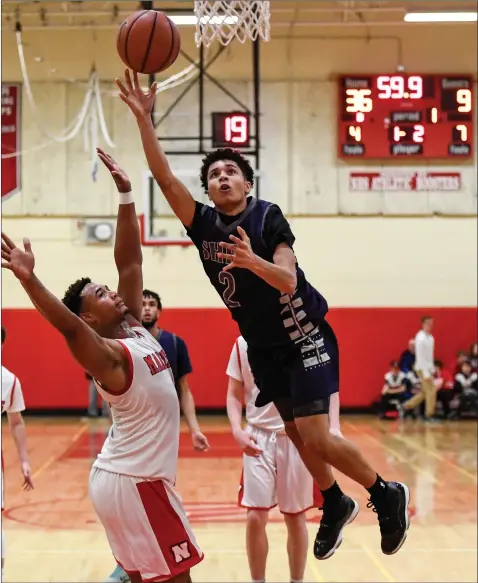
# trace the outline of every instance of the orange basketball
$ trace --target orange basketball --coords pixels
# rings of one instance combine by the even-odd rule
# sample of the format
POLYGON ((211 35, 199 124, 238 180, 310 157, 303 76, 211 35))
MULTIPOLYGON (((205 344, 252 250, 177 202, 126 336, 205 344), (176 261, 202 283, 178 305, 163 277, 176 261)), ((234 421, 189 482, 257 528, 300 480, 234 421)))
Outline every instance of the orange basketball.
POLYGON ((180 34, 175 24, 163 12, 152 10, 142 10, 132 14, 121 23, 117 38, 117 50, 122 62, 135 72, 150 74, 163 71, 172 65, 178 56, 180 48, 180 34))

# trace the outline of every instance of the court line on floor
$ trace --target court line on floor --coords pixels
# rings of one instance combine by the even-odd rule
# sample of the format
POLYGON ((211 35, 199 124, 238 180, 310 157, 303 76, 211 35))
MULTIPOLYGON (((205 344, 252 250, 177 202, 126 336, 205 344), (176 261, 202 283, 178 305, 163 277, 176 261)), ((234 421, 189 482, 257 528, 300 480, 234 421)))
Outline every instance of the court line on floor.
POLYGON ((361 548, 369 558, 375 566, 385 578, 385 579, 391 583, 395 583, 397 581, 383 564, 382 562, 375 554, 365 543, 359 542, 361 548))
POLYGON ((441 461, 452 467, 457 471, 461 473, 471 479, 477 484, 477 476, 471 472, 460 466, 440 453, 436 451, 431 451, 425 447, 411 440, 411 438, 397 435, 392 435, 393 438, 400 442, 404 443, 413 449, 420 451, 441 461))
POLYGON ((325 579, 321 576, 320 572, 318 569, 316 564, 317 560, 314 556, 308 553, 307 558, 307 563, 309 566, 315 578, 318 583, 325 583, 325 579))
POLYGON ((370 434, 368 431, 362 428, 359 428, 350 422, 346 422, 342 424, 346 427, 350 427, 354 431, 360 435, 379 445, 382 448, 386 450, 393 455, 400 461, 410 467, 418 473, 428 476, 433 483, 438 484, 438 479, 430 472, 420 467, 413 463, 408 459, 404 456, 391 447, 386 445, 378 439, 370 434))
POLYGON ((35 479, 49 467, 57 461, 70 449, 73 444, 77 442, 80 438, 88 429, 88 425, 83 425, 73 436, 71 440, 68 444, 65 449, 58 453, 51 456, 40 466, 33 472, 32 476, 32 480, 35 479))

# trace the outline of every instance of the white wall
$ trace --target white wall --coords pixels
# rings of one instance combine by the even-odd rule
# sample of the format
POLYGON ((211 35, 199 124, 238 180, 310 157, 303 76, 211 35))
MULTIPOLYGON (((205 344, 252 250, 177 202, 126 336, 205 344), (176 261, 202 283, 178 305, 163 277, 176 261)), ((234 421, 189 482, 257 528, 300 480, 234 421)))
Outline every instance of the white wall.
MULTIPOLYGON (((412 27, 373 28, 371 40, 356 30, 327 30, 320 38, 276 39, 262 47, 263 148, 261 162, 262 196, 279 204, 286 213, 294 215, 331 215, 327 218, 292 219, 299 259, 314 283, 326 294, 331 305, 474 305, 476 301, 476 229, 475 218, 335 218, 338 211, 371 214, 390 211, 415 215, 437 212, 452 215, 476 214, 476 161, 439 168, 463 172, 463 190, 459 193, 381 195, 349 193, 347 183, 350 167, 336 159, 336 88, 333 76, 339 73, 392 72, 398 63, 417 73, 474 74, 476 70, 476 38, 473 26, 412 27)), ((17 238, 29 234, 37 251, 39 273, 58 295, 77 277, 84 274, 114 284, 112 248, 84 247, 74 217, 109 215, 116 213, 115 193, 108 175, 101 171, 95 184, 90 177, 90 164, 81 135, 66 145, 53 145, 22 157, 22 193, 3 203, 4 229, 17 238), (23 216, 54 215, 58 218, 27 219, 23 216)), ((25 55, 41 120, 53 132, 60 132, 77 111, 86 90, 84 83, 94 62, 103 82, 106 119, 117 148, 113 152, 130 174, 137 191, 141 190, 145 164, 134 121, 120 100, 109 92, 113 79, 123 68, 115 53, 114 31, 24 32, 25 55)), ((194 250, 170 249, 156 253, 145 249, 145 284, 160 291, 167 305, 220 305, 201 270, 194 250)), ((252 106, 248 46, 229 47, 210 70, 252 106)), ((194 89, 159 129, 165 135, 196 132, 197 93, 194 89)), ((2 80, 21 81, 13 33, 2 31, 2 80)), ((22 126, 22 148, 28 150, 45 142, 24 95, 22 126)), ((3 283, 3 306, 29 305, 22 291, 7 273, 3 283)), ((207 84, 207 110, 230 109, 232 102, 207 84)), ((175 170, 193 169, 199 166, 199 157, 178 157, 172 160, 175 170)), ((165 110, 180 90, 163 93, 157 103, 159 113, 165 110)), ((193 57, 191 30, 183 33, 183 45, 193 57)), ((195 195, 201 196, 197 180, 190 183, 195 195)), ((186 61, 180 61, 170 72, 182 69, 186 61)), ((170 213, 165 205, 157 209, 162 213, 170 213)), ((185 148, 185 143, 174 143, 175 148, 185 148)), ((367 172, 378 167, 366 165, 367 172)))
MULTIPOLYGON (((295 248, 300 264, 310 280, 326 296, 331 306, 468 306, 476 304, 477 290, 476 263, 477 235, 476 218, 421 219, 417 218, 338 218, 308 219, 291 219, 292 228, 298 240, 295 248)), ((76 220, 58 219, 8 219, 3 220, 3 229, 20 244, 24 235, 31 237, 36 258, 38 275, 53 292, 61 296, 71 282, 80 277, 88 276, 97 281, 113 286, 117 284, 112 247, 84 247, 76 220)), ((206 277, 195 248, 166 247, 155 251, 144 247, 144 286, 159 291, 167 306, 215 307, 223 305, 206 277)), ((29 307, 29 299, 8 271, 3 277, 2 302, 5 307, 29 307)))

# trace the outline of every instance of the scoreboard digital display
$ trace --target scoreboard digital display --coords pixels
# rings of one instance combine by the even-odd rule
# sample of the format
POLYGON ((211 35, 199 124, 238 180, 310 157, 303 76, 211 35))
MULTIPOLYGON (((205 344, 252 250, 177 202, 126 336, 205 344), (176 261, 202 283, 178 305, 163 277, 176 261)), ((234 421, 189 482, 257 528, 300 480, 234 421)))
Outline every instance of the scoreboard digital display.
POLYGON ((398 159, 402 158, 425 159, 467 159, 473 156, 474 113, 475 103, 472 77, 408 74, 341 76, 339 80, 339 101, 338 156, 343 159, 398 159))
POLYGON ((233 148, 248 148, 250 145, 250 117, 249 113, 238 111, 240 112, 212 112, 212 141, 213 147, 218 148, 232 147, 233 148))

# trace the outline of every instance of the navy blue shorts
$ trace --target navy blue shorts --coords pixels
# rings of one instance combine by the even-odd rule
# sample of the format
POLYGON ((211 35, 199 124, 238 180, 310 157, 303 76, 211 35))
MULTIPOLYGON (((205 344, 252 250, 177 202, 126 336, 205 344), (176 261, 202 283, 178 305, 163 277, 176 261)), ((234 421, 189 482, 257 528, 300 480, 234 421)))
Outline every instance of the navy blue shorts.
POLYGON ((339 390, 339 352, 337 340, 333 331, 327 322, 323 321, 320 325, 318 332, 300 343, 277 349, 258 349, 249 347, 248 352, 249 361, 256 384, 260 391, 255 403, 259 407, 274 401, 284 421, 291 421, 295 418, 319 414, 328 414, 330 396, 339 390))

